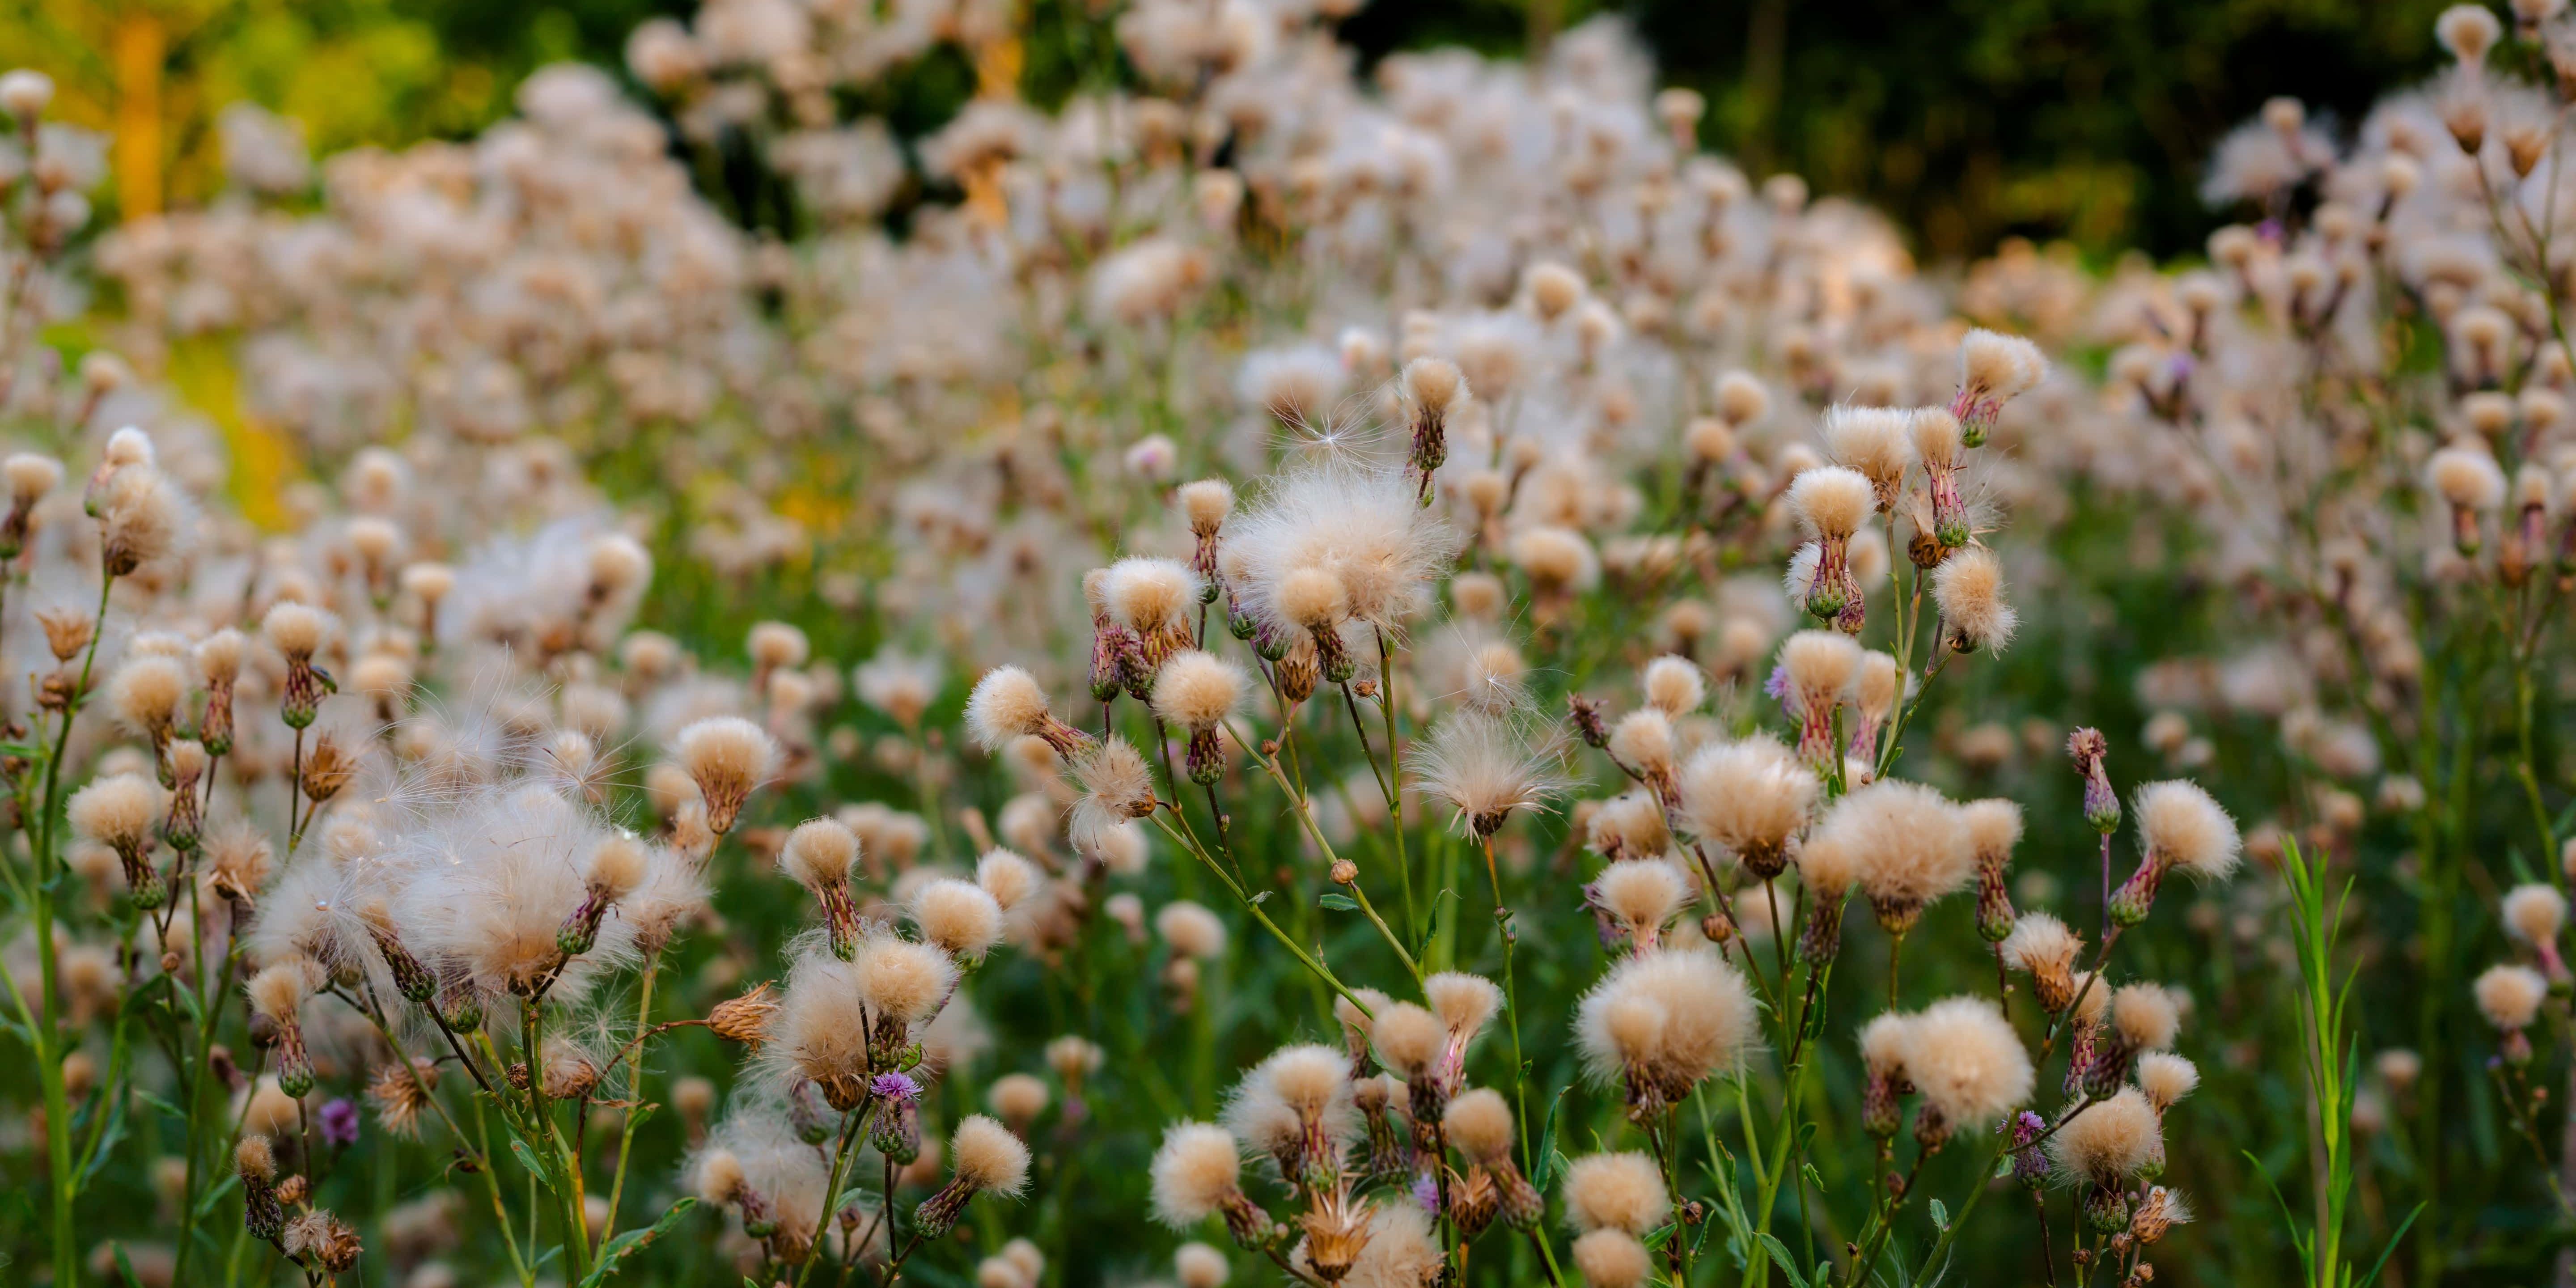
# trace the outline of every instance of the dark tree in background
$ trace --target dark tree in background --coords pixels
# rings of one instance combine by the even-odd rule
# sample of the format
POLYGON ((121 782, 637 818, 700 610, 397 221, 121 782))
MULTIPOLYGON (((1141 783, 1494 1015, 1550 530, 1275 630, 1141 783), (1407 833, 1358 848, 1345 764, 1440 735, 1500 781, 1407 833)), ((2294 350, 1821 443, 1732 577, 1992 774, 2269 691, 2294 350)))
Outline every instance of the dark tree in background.
MULTIPOLYGON (((1344 27, 1365 57, 1450 43, 1506 54, 1604 10, 1625 16, 1654 50, 1666 82, 1698 88, 1712 104, 1703 137, 1758 176, 1789 169, 1807 177, 1817 192, 1855 195, 1890 211, 1934 261, 1981 254, 2009 235, 2071 240, 2095 254, 2136 246, 2161 256, 2192 253, 2222 217, 2199 201, 2203 162, 2217 139, 2275 94, 2292 95, 2348 130, 2383 92, 2427 73, 2439 58, 2429 27, 2446 0, 1714 0, 1377 0, 1344 27)), ((403 0, 407 8, 436 27, 446 48, 515 70, 570 54, 617 66, 626 30, 651 13, 686 14, 687 0, 562 0, 535 8, 509 0, 403 0)), ((885 87, 867 106, 914 130, 942 119, 971 84, 952 67, 885 87)), ((1031 0, 1029 91, 1042 101, 1073 90, 1057 0, 1031 0)))

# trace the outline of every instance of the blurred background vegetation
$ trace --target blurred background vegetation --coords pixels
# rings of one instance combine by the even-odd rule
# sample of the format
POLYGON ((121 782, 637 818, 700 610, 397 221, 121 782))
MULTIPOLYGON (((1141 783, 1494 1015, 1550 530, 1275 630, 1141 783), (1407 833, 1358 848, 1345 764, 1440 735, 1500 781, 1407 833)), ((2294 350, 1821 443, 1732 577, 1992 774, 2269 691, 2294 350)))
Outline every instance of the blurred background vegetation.
MULTIPOLYGON (((1346 35, 1367 56, 1452 42, 1495 54, 1523 49, 1604 8, 1625 14, 1653 48, 1667 80, 1707 94, 1706 140, 1759 175, 1792 169, 1821 191, 1861 196, 1893 213, 1933 261, 1982 254, 2008 235, 2068 241, 2093 256, 2134 246, 2162 256, 2191 252, 2218 219, 2197 198, 2201 164, 2215 140, 2273 93, 2297 94, 2318 113, 2349 126, 2381 90, 2434 66, 2431 20, 2445 0, 1724 0, 1379 0, 1346 23, 1346 35)), ((654 13, 686 13, 686 0, 9 0, 0 7, 0 62, 44 68, 64 87, 63 115, 116 135, 113 215, 202 202, 221 180, 213 116, 226 103, 246 97, 300 121, 317 152, 467 135, 508 110, 512 87, 536 65, 581 58, 618 71, 626 32, 654 13)), ((951 50, 901 73, 883 105, 899 132, 935 126, 974 90, 974 70, 951 50)), ((1019 0, 1029 20, 1021 89, 1041 105, 1063 97, 1078 81, 1054 8, 1096 9, 1094 0, 1019 0)))

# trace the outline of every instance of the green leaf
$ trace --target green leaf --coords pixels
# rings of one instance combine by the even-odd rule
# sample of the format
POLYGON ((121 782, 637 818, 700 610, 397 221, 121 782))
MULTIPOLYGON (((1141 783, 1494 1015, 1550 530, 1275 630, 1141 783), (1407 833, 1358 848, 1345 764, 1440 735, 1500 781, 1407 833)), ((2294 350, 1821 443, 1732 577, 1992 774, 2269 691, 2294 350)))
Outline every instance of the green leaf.
POLYGON ((674 1227, 698 1201, 692 1197, 682 1197, 649 1228, 628 1231, 613 1238, 600 1250, 598 1259, 591 1271, 582 1281, 582 1288, 597 1288, 613 1275, 627 1257, 647 1246, 674 1227))
POLYGON ((125 1288, 141 1288, 140 1282, 131 1265, 123 1244, 119 1242, 110 1245, 113 1251, 115 1263, 125 1288))
POLYGON ((2354 1288, 2369 1288, 2375 1281, 2405 1235, 2427 1204, 2420 1201, 2394 1231, 2379 1257, 2367 1275, 2356 1284, 2354 1288))
POLYGON ((74 1185, 75 1192, 86 1189, 89 1183, 104 1166, 125 1134, 127 1123, 129 1098, 123 1095, 114 1095, 108 1098, 108 1116, 92 1150, 74 1185))
POLYGON ((149 1106, 161 1112, 184 1121, 187 1116, 186 1112, 173 1102, 147 1089, 138 1087, 133 1089, 134 1095, 149 1106))
POLYGON ((541 1166, 535 1154, 525 1141, 514 1136, 509 1145, 513 1155, 530 1174, 551 1193, 554 1189, 553 1179, 541 1166))
POLYGON ((1326 891, 1319 896, 1318 901, 1319 905, 1328 909, 1345 912, 1358 910, 1360 905, 1353 899, 1348 896, 1335 891, 1326 891))
POLYGON ((1937 1198, 1929 1200, 1928 1208, 1931 1219, 1936 1229, 1946 1232, 1949 1227, 1949 1215, 1945 1204, 1937 1198))
POLYGON ((1776 1236, 1762 1232, 1757 1237, 1794 1288, 1810 1288, 1808 1279, 1795 1266, 1789 1251, 1776 1236))
POLYGON ((1562 1156, 1555 1148, 1563 1099, 1570 1087, 1560 1089, 1551 1103, 1534 1157, 1537 1161, 1538 1175, 1535 1182, 1542 1193, 1550 1190, 1560 1169, 1562 1156))
POLYGON ((238 1184, 238 1176, 228 1171, 220 1181, 209 1188, 200 1198, 196 1206, 196 1216, 201 1221, 218 1207, 222 1201, 238 1184))

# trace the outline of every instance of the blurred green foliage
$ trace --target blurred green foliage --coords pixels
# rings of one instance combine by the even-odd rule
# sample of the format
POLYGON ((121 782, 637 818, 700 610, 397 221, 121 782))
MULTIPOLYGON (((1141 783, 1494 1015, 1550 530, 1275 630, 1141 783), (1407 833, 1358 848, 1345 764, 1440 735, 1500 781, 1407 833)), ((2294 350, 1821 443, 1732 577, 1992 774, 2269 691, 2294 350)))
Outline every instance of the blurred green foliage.
MULTIPOLYGON (((1604 6, 1585 0, 1381 0, 1348 21, 1344 32, 1365 57, 1453 42, 1496 54, 1521 49, 1604 8, 1625 14, 1652 46, 1667 79, 1707 94, 1706 139, 1760 174, 1793 169, 1822 191, 1858 195, 1888 210, 1932 259, 1982 254, 2003 237, 2066 238, 2095 253, 2136 245, 2162 256, 2193 250, 2218 219, 2197 197, 2202 162, 2218 138, 2274 92, 2296 95, 2348 129, 2376 96, 2435 64, 2430 22, 2445 0, 1728 0, 1639 0, 1604 6)), ((689 12, 682 0, 126 0, 15 0, 0 9, 0 57, 49 69, 64 83, 71 118, 111 129, 119 103, 136 91, 115 60, 119 27, 146 20, 162 30, 161 146, 171 201, 202 200, 216 179, 208 125, 221 103, 246 96, 301 120, 320 150, 466 134, 509 109, 509 88, 538 64, 571 57, 618 67, 626 33, 647 16, 689 12)), ((1026 91, 1047 103, 1096 78, 1105 34, 1090 5, 1027 0, 1026 91)), ((912 133, 938 122, 972 89, 971 74, 955 59, 908 71, 869 104, 912 133)))

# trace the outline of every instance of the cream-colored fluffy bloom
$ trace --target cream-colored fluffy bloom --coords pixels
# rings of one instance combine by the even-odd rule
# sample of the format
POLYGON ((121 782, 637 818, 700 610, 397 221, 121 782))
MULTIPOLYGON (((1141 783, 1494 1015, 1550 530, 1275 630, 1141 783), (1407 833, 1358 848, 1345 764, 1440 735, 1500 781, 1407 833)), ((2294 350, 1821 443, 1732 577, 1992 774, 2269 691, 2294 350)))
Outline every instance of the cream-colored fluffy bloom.
POLYGON ((2205 790, 2188 781, 2173 780, 2149 784, 2139 790, 2135 803, 2141 846, 2175 868, 2203 879, 2223 879, 2232 873, 2241 858, 2242 841, 2234 821, 2205 790))
POLYGON ((2090 1104, 2066 1121, 2048 1141, 2047 1149, 2056 1168, 2099 1185, 2116 1184, 2134 1177, 2162 1153, 2162 1137, 2157 1115, 2143 1093, 2134 1087, 2123 1087, 2108 1099, 2090 1104))
POLYGON ((1607 1152, 1587 1155, 1573 1160, 1565 1172, 1562 1188, 1568 1223, 1578 1231, 1617 1229, 1641 1235, 1671 1220, 1671 1202, 1660 1170, 1652 1156, 1642 1152, 1607 1152))
POLYGON ((2517 1031, 2529 1027, 2537 1018, 2540 1005, 2547 995, 2548 981, 2537 971, 2525 966, 2507 964, 2490 967, 2473 981, 2472 992, 2479 1011, 2489 1023, 2500 1030, 2517 1031))
POLYGON ((1931 1109, 1937 1110, 1952 1127, 1981 1127, 2027 1102, 2036 1083, 2032 1063, 2017 1034, 1992 999, 1962 996, 1938 1001, 1915 1016, 1903 1030, 1902 1059, 1905 1075, 1931 1109))

